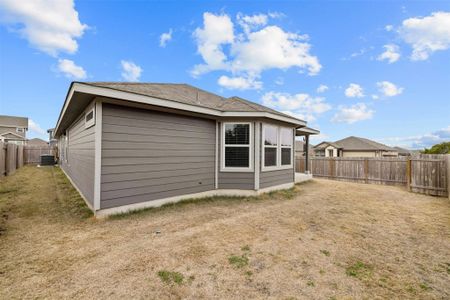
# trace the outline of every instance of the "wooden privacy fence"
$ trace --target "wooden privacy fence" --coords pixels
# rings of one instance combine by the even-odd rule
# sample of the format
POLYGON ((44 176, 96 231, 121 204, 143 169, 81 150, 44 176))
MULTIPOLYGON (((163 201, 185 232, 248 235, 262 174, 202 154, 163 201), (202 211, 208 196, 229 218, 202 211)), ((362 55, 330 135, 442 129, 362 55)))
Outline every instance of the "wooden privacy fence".
POLYGON ((46 146, 26 146, 9 143, 0 142, 0 177, 5 176, 13 175, 17 169, 21 167, 25 164, 36 164, 40 162, 40 156, 44 154, 51 154, 55 155, 56 151, 54 147, 46 146))
POLYGON ((25 164, 36 164, 40 163, 40 156, 46 154, 54 155, 55 153, 55 148, 51 146, 30 146, 28 145, 24 147, 23 155, 25 164))
MULTIPOLYGON (((340 157, 336 158, 314 157, 310 159, 310 172, 316 177, 328 178, 329 179, 369 183, 407 186, 409 190, 414 192, 440 196, 448 196, 450 155, 421 155, 416 157, 406 158, 401 157, 395 158, 350 158, 340 157)), ((296 158, 296 172, 305 172, 305 158, 296 158)))

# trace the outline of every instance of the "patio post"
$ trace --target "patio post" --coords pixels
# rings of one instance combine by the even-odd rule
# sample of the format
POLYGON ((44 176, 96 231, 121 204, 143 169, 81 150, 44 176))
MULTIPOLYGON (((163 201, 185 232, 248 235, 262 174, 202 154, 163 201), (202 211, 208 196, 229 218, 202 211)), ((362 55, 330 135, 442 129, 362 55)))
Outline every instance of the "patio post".
POLYGON ((305 143, 306 147, 305 152, 305 173, 308 174, 310 173, 309 168, 309 134, 305 134, 305 143))

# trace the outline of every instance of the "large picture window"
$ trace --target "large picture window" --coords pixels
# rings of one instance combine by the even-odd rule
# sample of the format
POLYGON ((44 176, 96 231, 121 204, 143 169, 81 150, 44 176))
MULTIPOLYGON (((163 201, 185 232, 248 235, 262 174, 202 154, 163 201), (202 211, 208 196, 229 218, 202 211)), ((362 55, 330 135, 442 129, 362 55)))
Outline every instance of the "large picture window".
POLYGON ((252 166, 251 161, 251 144, 252 142, 251 123, 224 123, 223 125, 222 154, 223 152, 222 161, 223 161, 222 168, 223 170, 242 171, 251 170, 252 166))
POLYGON ((268 171, 273 170, 290 168, 292 167, 293 145, 293 130, 290 128, 276 126, 274 125, 264 124, 263 127, 263 135, 262 133, 263 140, 262 169, 268 171))

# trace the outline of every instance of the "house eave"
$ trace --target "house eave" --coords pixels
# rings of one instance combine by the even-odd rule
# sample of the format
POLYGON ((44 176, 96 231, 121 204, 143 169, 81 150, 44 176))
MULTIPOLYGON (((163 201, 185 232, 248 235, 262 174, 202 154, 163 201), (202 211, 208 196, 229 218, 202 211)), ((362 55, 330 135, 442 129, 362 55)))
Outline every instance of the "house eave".
POLYGON ((78 82, 73 82, 68 92, 56 126, 54 136, 56 137, 60 136, 65 128, 62 128, 61 124, 65 117, 68 107, 77 104, 72 104, 71 101, 75 93, 79 93, 88 95, 118 99, 128 101, 162 107, 197 113, 218 117, 239 117, 244 118, 248 117, 255 118, 267 118, 292 124, 298 127, 302 127, 306 126, 306 122, 298 119, 267 112, 252 112, 230 111, 222 111, 210 108, 182 103, 170 100, 162 99, 149 96, 102 87, 94 86, 78 82))

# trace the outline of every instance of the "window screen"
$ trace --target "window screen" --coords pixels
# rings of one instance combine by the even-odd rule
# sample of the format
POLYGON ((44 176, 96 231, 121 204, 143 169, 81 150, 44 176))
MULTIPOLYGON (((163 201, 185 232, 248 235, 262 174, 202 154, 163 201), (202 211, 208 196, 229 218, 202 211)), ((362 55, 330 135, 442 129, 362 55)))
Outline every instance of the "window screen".
POLYGON ((250 124, 232 123, 224 123, 224 166, 231 168, 250 168, 250 124))

